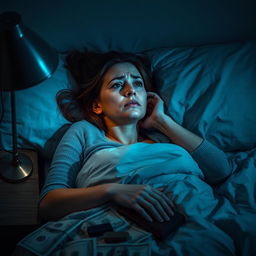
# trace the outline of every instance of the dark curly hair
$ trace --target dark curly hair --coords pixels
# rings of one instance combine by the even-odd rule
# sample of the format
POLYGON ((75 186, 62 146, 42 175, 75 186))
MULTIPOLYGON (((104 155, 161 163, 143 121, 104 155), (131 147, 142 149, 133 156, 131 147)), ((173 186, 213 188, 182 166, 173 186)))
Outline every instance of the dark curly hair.
POLYGON ((97 127, 106 131, 105 125, 101 117, 92 111, 93 102, 99 97, 104 75, 112 65, 119 63, 128 62, 133 64, 139 71, 144 81, 145 89, 148 91, 152 89, 152 79, 149 60, 144 56, 142 54, 138 55, 130 53, 113 51, 105 53, 90 52, 84 51, 71 51, 66 57, 66 62, 65 66, 69 71, 73 79, 77 85, 75 90, 69 89, 65 89, 58 92, 56 96, 57 103, 64 117, 71 122, 76 122, 84 119, 96 125, 97 127))

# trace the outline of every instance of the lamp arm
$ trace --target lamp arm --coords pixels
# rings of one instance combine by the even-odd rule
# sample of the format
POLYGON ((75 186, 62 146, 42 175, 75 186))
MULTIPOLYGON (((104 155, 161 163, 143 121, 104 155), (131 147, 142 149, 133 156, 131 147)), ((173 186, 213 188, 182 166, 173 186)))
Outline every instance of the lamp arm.
POLYGON ((21 152, 19 154, 17 147, 17 141, 16 118, 16 111, 15 92, 12 87, 10 91, 11 99, 11 107, 12 129, 12 136, 13 148, 12 153, 6 151, 4 157, 0 159, 0 177, 6 181, 8 182, 15 183, 21 182, 28 178, 31 174, 33 169, 33 165, 31 159, 25 154, 21 152))
POLYGON ((18 154, 17 147, 17 137, 16 120, 16 103, 15 90, 11 90, 10 92, 11 96, 11 106, 12 124, 12 133, 13 151, 13 164, 14 166, 18 166, 19 164, 18 154))

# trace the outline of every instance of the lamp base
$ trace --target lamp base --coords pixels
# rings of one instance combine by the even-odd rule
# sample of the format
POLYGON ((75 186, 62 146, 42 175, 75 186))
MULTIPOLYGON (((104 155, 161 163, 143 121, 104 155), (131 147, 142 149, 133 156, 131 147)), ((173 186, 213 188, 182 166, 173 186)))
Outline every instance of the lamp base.
POLYGON ((16 166, 13 162, 13 157, 12 153, 7 152, 7 154, 5 154, 3 158, 0 158, 0 177, 6 181, 12 183, 17 183, 21 182, 25 180, 30 176, 32 172, 33 166, 31 159, 26 155, 22 153, 19 153, 18 158, 18 163, 16 166))

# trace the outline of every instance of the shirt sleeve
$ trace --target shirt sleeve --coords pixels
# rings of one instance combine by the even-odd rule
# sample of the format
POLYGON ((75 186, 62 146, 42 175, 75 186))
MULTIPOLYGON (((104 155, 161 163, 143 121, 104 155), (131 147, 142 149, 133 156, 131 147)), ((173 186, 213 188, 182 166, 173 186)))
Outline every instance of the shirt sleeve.
POLYGON ((206 140, 202 140, 204 141, 191 153, 191 155, 205 175, 206 181, 207 182, 211 184, 217 184, 224 181, 231 173, 232 172, 231 167, 224 152, 219 149, 211 143, 206 140))
POLYGON ((77 174, 80 169, 83 162, 83 148, 85 147, 84 131, 83 127, 78 123, 74 123, 65 133, 55 151, 48 174, 44 185, 40 194, 39 201, 50 191, 59 188, 71 188, 75 186, 75 182, 77 174))

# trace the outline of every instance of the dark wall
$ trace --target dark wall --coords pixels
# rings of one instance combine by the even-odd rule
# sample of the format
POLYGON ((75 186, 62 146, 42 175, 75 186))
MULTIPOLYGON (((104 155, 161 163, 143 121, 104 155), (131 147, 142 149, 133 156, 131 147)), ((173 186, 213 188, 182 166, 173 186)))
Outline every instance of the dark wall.
POLYGON ((116 49, 138 50, 163 46, 176 46, 185 45, 204 44, 235 40, 256 38, 256 0, 151 0, 93 0, 89 1, 85 0, 63 0, 41 1, 30 0, 16 1, 1 0, 0 11, 14 10, 19 12, 22 16, 24 23, 39 34, 60 51, 69 49, 75 47, 86 46, 103 50, 116 49))

